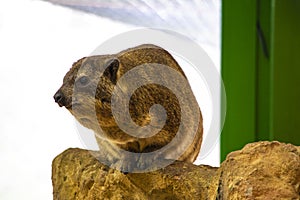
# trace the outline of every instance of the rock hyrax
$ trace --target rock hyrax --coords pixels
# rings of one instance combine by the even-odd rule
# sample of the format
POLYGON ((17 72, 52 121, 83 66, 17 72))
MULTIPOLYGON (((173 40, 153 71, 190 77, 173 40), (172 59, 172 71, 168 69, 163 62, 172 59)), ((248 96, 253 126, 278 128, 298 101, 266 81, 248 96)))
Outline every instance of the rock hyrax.
MULTIPOLYGON (((155 104, 159 104, 165 108, 166 120, 163 127, 154 135, 150 137, 135 137, 124 132, 117 124, 112 111, 112 94, 120 79, 128 72, 138 66, 150 64, 160 66, 160 65, 167 66, 177 72, 182 77, 187 80, 183 71, 174 58, 166 50, 154 45, 147 44, 128 49, 112 55, 103 55, 86 57, 75 62, 70 70, 65 76, 62 85, 54 96, 55 101, 61 106, 65 106, 82 125, 94 131, 99 147, 106 141, 114 147, 123 149, 130 152, 141 153, 153 152, 162 148, 169 144, 176 135, 180 126, 184 132, 182 137, 179 138, 179 143, 160 155, 164 158, 177 159, 173 155, 179 154, 177 160, 188 162, 194 162, 200 150, 202 139, 203 128, 202 117, 200 109, 189 85, 184 88, 179 88, 183 95, 188 101, 187 105, 181 105, 176 95, 167 87, 160 84, 150 83, 137 88, 130 96, 128 108, 131 120, 137 125, 141 127, 156 123, 148 109, 155 104), (196 113, 199 120, 187 119, 183 123, 182 116, 183 112, 187 113, 187 116, 191 116, 196 113), (182 149, 179 144, 182 144, 189 140, 191 141, 186 149, 182 149), (194 126, 198 127, 191 131, 194 126)), ((170 79, 166 74, 162 74, 153 68, 154 74, 167 83, 181 85, 178 79, 174 78, 170 79)), ((149 73, 147 72, 138 73, 138 80, 147 80, 149 73)), ((125 85, 119 85, 119 91, 126 93, 127 89, 125 85)), ((125 112, 122 109, 118 112, 125 112)))

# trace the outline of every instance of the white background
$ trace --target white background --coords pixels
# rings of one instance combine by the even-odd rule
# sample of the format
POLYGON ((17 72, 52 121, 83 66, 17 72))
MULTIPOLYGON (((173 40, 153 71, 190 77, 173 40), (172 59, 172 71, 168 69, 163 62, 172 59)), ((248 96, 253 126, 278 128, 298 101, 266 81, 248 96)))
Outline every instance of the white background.
MULTIPOLYGON (((0 108, 0 200, 15 199, 29 199, 33 200, 52 199, 51 172, 51 162, 54 157, 69 147, 76 147, 85 148, 78 136, 74 120, 70 113, 64 108, 60 108, 54 103, 53 95, 60 86, 64 76, 71 66, 73 62, 84 56, 88 55, 102 42, 115 35, 133 29, 133 26, 103 18, 75 11, 40 1, 20 0, 12 0, 8 1, 0 1, 0 108)), ((198 160, 197 163, 203 163, 215 166, 219 166, 219 144, 204 160, 198 160)), ((206 104, 208 108, 202 108, 206 127, 209 127, 211 115, 211 106, 208 98, 199 104, 206 104)), ((210 56, 219 67, 219 46, 215 47, 208 47, 210 56)))

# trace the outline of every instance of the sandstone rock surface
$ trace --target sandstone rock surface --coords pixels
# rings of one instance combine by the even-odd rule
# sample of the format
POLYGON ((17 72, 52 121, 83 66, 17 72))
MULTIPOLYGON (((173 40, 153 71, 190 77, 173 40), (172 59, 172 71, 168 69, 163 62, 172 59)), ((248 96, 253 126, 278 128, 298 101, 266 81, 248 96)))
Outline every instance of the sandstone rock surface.
POLYGON ((95 154, 99 160, 106 158, 99 152, 91 152, 87 150, 77 149, 69 149, 59 155, 54 159, 52 167, 53 200, 82 199, 110 199, 114 200, 125 199, 132 199, 136 200, 145 199, 187 199, 191 200, 208 199, 293 199, 300 199, 300 147, 277 142, 255 142, 247 145, 241 150, 230 153, 219 168, 215 168, 203 165, 198 166, 191 164, 177 161, 165 168, 153 172, 143 173, 133 173, 125 174, 116 170, 108 168, 96 159, 95 154))

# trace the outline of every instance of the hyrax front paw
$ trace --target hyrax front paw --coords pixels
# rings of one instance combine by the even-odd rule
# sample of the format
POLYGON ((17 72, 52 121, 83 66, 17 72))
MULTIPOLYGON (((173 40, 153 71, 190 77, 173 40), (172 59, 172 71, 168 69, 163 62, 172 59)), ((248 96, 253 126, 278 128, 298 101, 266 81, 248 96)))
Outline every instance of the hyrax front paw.
POLYGON ((141 153, 135 153, 131 155, 127 155, 118 160, 111 165, 111 169, 112 168, 116 169, 124 173, 140 173, 152 171, 157 170, 160 165, 161 159, 159 159, 155 157, 150 157, 149 155, 141 153))
POLYGON ((116 161, 117 162, 112 163, 110 167, 120 171, 124 173, 128 173, 135 172, 137 168, 137 159, 133 157, 129 156, 124 156, 122 157, 116 161))
POLYGON ((137 167, 140 173, 141 172, 149 172, 158 170, 165 167, 173 162, 170 160, 165 159, 164 157, 157 155, 156 156, 151 154, 141 154, 137 163, 137 167))
POLYGON ((124 173, 141 173, 153 171, 160 169, 170 164, 171 164, 170 160, 167 160, 159 156, 155 156, 147 154, 148 153, 142 154, 144 153, 137 153, 139 154, 135 154, 128 156, 126 156, 111 165, 111 167, 120 171, 124 173))

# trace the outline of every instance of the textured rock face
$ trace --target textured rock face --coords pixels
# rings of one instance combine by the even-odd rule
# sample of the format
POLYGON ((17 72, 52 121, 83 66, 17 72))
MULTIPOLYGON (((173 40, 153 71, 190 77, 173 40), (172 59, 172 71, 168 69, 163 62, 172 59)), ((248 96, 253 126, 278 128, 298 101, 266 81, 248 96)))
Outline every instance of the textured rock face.
POLYGON ((223 199, 277 199, 300 199, 300 148, 289 144, 285 144, 277 142, 259 142, 246 145, 242 150, 233 152, 229 154, 221 166, 222 174, 220 181, 220 189, 223 199))
POLYGON ((198 166, 178 161, 163 169, 147 173, 124 174, 116 170, 110 169, 97 160, 96 157, 100 160, 106 157, 99 152, 91 154, 88 150, 74 149, 68 149, 54 159, 53 164, 52 178, 53 186, 53 194, 55 200, 76 199, 190 199, 269 199, 300 199, 300 148, 289 144, 285 144, 277 142, 257 142, 245 146, 242 150, 230 153, 222 164, 220 168, 214 168, 207 166, 198 166))
POLYGON ((218 181, 217 168, 213 168, 209 166, 196 166, 191 164, 178 161, 164 169, 147 173, 125 174, 114 169, 110 169, 102 164, 87 150, 75 149, 68 149, 57 157, 53 163, 53 173, 52 178, 54 190, 53 194, 55 200, 68 199, 109 199, 113 200, 124 199, 134 199, 138 200, 151 199, 193 199, 196 197, 201 198, 213 197, 216 193, 218 186, 218 181))

